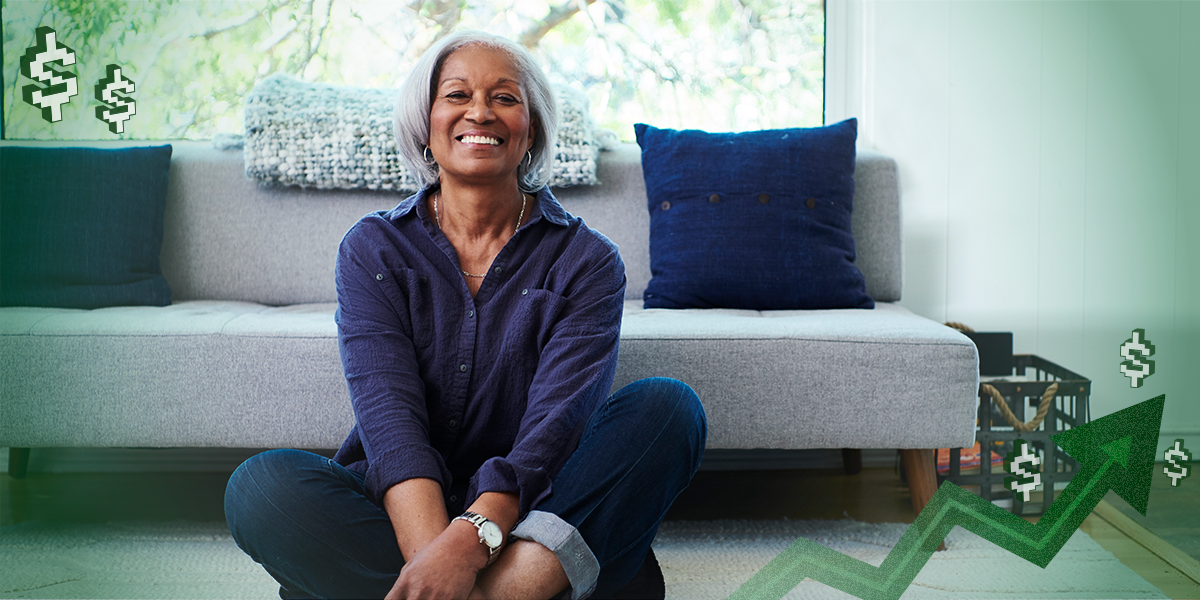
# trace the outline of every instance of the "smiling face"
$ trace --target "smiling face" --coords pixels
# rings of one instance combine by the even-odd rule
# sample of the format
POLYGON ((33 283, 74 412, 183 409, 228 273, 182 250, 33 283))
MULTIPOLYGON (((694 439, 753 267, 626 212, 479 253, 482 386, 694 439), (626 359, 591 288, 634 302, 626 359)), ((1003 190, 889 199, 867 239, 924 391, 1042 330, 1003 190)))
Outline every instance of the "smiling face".
POLYGON ((458 178, 464 182, 491 184, 507 178, 515 182, 517 169, 533 142, 530 115, 517 69, 508 55, 501 51, 479 46, 467 46, 452 53, 443 63, 435 89, 430 116, 430 138, 427 144, 440 167, 442 177, 458 178))

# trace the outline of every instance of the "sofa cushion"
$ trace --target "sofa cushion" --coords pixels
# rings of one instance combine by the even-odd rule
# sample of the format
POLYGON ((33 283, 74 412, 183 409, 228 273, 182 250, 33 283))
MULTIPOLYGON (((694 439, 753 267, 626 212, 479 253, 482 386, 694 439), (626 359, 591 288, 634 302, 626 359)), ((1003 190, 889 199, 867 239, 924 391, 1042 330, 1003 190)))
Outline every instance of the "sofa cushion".
MULTIPOLYGON (((367 213, 392 208, 404 198, 398 193, 366 190, 319 190, 263 185, 244 176, 243 153, 215 150, 210 142, 182 141, 173 144, 170 190, 168 194, 162 264, 174 301, 206 299, 242 300, 274 305, 336 301, 333 277, 336 249, 345 232, 367 213)), ((649 240, 650 215, 645 208, 645 183, 642 176, 640 147, 630 142, 602 154, 597 173, 603 185, 566 187, 554 191, 564 208, 610 238, 620 248, 628 279, 626 299, 640 299, 650 279, 649 240)), ((889 157, 861 150, 856 155, 853 225, 857 265, 866 279, 868 295, 877 301, 897 301, 901 298, 902 263, 901 225, 896 163, 889 157)))
POLYGON ((165 305, 171 303, 170 288, 159 270, 171 145, 120 149, 15 147, 0 148, 4 174, 0 187, 0 245, 3 267, 0 271, 0 306, 37 306, 87 309, 127 305, 165 305))
POLYGON ((708 448, 733 449, 778 448, 915 448, 968 447, 974 442, 974 421, 978 383, 976 350, 971 341, 956 331, 892 303, 877 303, 873 310, 824 310, 762 311, 721 309, 644 309, 638 300, 625 301, 619 360, 614 389, 645 377, 672 377, 688 383, 702 400, 709 423, 708 448))
MULTIPOLYGON (((337 448, 355 422, 339 357, 333 303, 273 307, 247 302, 190 301, 163 307, 119 307, 91 310, 20 307, 0 308, 0 398, 10 399, 0 420, 0 446, 199 446, 337 448)), ((889 303, 879 303, 875 310, 813 311, 685 310, 643 309, 640 300, 625 301, 620 354, 613 391, 643 377, 672 376, 692 386, 704 404, 709 424, 708 448, 911 448, 968 447, 973 443, 977 382, 975 346, 958 332, 889 303)))
POLYGON ((851 119, 828 127, 714 134, 695 130, 679 131, 636 125, 650 213, 650 256, 652 277, 644 294, 646 308, 735 308, 765 310, 788 309, 871 308, 875 302, 866 294, 864 277, 854 263, 855 254, 851 223, 854 183, 856 121, 851 119))
POLYGON ((337 448, 353 426, 354 417, 339 357, 333 303, 272 307, 246 302, 192 301, 161 307, 115 307, 92 310, 21 307, 0 308, 0 397, 5 399, 0 427, 0 446, 33 447, 67 446, 104 447, 137 446, 151 447, 184 446, 337 448))

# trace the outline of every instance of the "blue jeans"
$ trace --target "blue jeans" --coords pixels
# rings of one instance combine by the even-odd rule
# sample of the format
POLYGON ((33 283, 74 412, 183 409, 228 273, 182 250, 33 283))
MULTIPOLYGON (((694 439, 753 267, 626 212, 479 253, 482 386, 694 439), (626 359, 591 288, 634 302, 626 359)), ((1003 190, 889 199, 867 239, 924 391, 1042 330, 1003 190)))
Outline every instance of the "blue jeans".
MULTIPOLYGON (((600 570, 591 581, 573 577, 571 596, 608 596, 619 590, 640 569, 661 522, 674 499, 686 488, 700 463, 707 433, 703 408, 691 388, 673 379, 651 378, 632 383, 606 399, 592 415, 578 447, 553 481, 552 495, 527 516, 526 523, 540 513, 582 539, 600 570)), ((236 544, 281 584, 281 595, 332 598, 382 598, 391 589, 404 563, 388 514, 366 496, 363 476, 316 454, 293 450, 272 450, 250 458, 233 473, 226 490, 225 513, 236 544)), ((559 554, 569 578, 580 571, 563 552, 559 554)), ((521 536, 522 523, 513 535, 543 541, 535 535, 521 536)))

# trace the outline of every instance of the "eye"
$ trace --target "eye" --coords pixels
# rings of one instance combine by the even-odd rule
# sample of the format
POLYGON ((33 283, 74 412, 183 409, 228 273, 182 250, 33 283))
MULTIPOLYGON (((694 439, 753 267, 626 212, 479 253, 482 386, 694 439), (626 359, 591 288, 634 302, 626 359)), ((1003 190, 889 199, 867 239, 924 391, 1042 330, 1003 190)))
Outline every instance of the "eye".
POLYGON ((513 96, 509 94, 501 94, 496 96, 496 100, 501 103, 511 105, 520 103, 520 100, 513 96))
POLYGON ((456 100, 463 100, 468 98, 467 94, 461 91, 453 91, 448 93, 444 96, 445 98, 453 101, 456 100))

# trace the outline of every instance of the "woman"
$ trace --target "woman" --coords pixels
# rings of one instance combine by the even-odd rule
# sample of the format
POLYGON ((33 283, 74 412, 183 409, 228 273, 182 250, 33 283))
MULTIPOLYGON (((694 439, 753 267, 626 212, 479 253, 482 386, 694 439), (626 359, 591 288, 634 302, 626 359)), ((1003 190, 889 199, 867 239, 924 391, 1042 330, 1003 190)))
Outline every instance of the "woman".
POLYGON ((357 423, 333 461, 302 451, 271 451, 251 458, 233 474, 226 493, 226 514, 237 544, 281 583, 281 596, 424 598, 579 598, 617 595, 643 566, 662 581, 649 547, 662 517, 698 468, 706 434, 703 410, 691 388, 671 379, 644 379, 608 396, 614 378, 625 284, 624 265, 613 243, 564 211, 547 187, 556 131, 556 107, 544 75, 524 48, 487 34, 467 32, 447 36, 421 58, 402 89, 395 117, 398 148, 424 189, 391 210, 366 216, 348 232, 340 247, 336 269, 338 341, 357 423))

